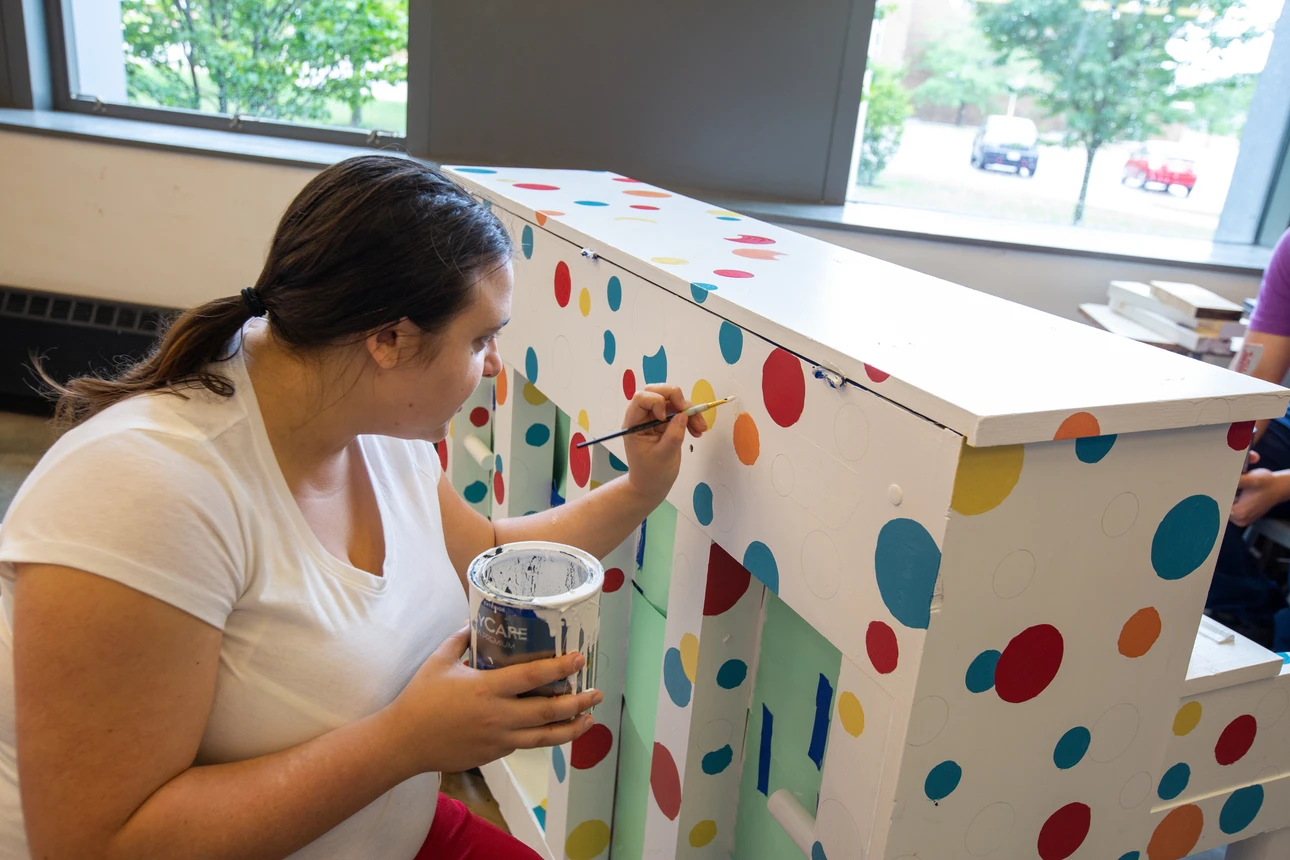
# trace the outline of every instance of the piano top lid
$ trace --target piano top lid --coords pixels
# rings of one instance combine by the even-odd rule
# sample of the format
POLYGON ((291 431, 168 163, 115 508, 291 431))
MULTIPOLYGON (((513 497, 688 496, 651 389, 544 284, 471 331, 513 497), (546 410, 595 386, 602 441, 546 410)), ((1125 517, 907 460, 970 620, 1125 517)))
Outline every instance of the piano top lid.
POLYGON ((693 302, 702 299, 703 308, 962 435, 976 447, 1052 440, 1070 417, 1083 412, 1060 435, 1098 435, 1217 424, 1277 417, 1286 411, 1290 390, 1067 320, 608 172, 484 167, 446 167, 456 179, 497 206, 693 302))

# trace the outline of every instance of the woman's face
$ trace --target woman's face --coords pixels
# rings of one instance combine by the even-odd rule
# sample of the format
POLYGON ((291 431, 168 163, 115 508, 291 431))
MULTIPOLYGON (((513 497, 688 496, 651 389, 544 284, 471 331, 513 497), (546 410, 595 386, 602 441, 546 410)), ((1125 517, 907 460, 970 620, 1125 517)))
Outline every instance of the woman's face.
POLYGON ((510 319, 513 282, 512 266, 508 261, 475 282, 469 303, 441 332, 426 336, 405 320, 393 329, 394 334, 387 340, 384 333, 368 340, 377 368, 373 386, 383 427, 376 432, 394 437, 438 442, 447 436, 449 423, 484 377, 496 377, 502 370, 495 339, 510 319), (422 350, 429 350, 433 356, 427 363, 422 350))

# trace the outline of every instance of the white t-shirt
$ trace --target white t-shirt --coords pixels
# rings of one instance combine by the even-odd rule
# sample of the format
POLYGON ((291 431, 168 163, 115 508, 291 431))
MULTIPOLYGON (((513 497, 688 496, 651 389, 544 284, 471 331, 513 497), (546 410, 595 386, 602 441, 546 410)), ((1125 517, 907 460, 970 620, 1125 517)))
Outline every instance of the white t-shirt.
MULTIPOLYGON (((387 551, 381 578, 336 559, 321 545, 300 512, 276 463, 240 351, 218 367, 237 387, 231 399, 196 390, 186 400, 170 394, 138 396, 113 406, 61 437, 21 487, 0 530, 0 584, 4 613, 0 626, 0 858, 29 858, 22 822, 15 753, 12 621, 14 562, 53 563, 96 573, 171 604, 223 631, 216 690, 196 764, 234 762, 280 751, 374 713, 392 701, 436 647, 466 622, 469 606, 447 555, 436 488, 441 466, 432 444, 372 436, 359 439, 380 507, 387 551)), ((415 857, 431 826, 439 783, 438 774, 424 774, 401 784, 290 857, 294 860, 396 860, 415 857)))

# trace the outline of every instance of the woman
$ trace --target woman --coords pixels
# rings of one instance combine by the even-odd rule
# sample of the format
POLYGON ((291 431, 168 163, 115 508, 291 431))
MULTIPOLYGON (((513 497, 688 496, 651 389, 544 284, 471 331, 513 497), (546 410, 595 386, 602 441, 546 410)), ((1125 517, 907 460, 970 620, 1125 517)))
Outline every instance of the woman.
MULTIPOLYGON (((432 446, 479 382, 502 371, 494 342, 511 315, 511 240, 491 212, 438 172, 411 160, 373 154, 336 164, 312 180, 284 213, 256 287, 188 311, 170 328, 155 354, 112 379, 82 378, 63 388, 58 414, 78 424, 53 447, 21 489, 0 534, 5 616, 0 664, 0 855, 9 858, 374 858, 533 857, 532 852, 438 796, 438 772, 464 770, 521 749, 567 743, 589 729, 598 691, 544 700, 517 695, 577 671, 578 655, 485 673, 460 664, 468 643, 463 571, 476 554, 499 543, 532 539, 562 541, 605 556, 663 499, 678 472, 687 419, 625 439, 629 474, 555 511, 490 524, 452 491, 432 446)), ((625 421, 635 423, 688 405, 676 387, 653 386, 632 399, 625 421)), ((697 416, 687 426, 696 436, 706 428, 697 416)))

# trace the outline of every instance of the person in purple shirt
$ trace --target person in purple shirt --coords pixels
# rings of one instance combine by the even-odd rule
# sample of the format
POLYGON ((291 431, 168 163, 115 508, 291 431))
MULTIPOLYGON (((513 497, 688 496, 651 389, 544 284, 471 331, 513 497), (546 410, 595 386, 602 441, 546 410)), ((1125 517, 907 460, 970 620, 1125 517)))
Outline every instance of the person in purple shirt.
MULTIPOLYGON (((1282 586, 1265 573, 1244 542, 1245 527, 1266 516, 1278 519, 1290 519, 1290 409, 1286 416, 1258 425, 1247 471, 1241 476, 1206 604, 1206 614, 1276 651, 1290 651, 1290 613, 1282 586)), ((1254 314, 1250 320, 1246 342, 1263 345, 1263 353, 1251 375, 1280 385, 1290 369, 1290 230, 1278 242, 1263 278, 1254 314)))

